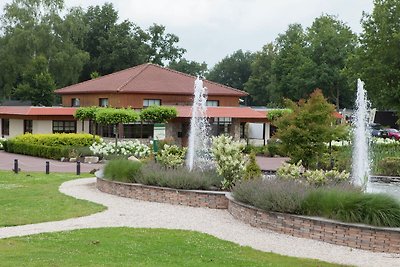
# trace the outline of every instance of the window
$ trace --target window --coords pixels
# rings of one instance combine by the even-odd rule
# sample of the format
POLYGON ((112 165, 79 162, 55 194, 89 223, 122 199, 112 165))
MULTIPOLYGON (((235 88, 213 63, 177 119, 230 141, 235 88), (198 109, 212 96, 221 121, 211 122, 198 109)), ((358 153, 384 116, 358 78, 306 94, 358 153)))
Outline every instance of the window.
POLYGON ((2 136, 8 136, 9 134, 9 119, 2 119, 1 122, 1 132, 2 136))
POLYGON ((110 138, 115 137, 115 131, 117 130, 115 126, 113 125, 103 125, 97 124, 97 134, 103 137, 108 137, 110 138))
POLYGON ((72 98, 71 101, 71 107, 80 107, 80 99, 78 98, 72 98))
POLYGON ((148 138, 153 136, 154 130, 154 124, 150 123, 133 123, 131 124, 124 124, 124 137, 127 138, 148 138))
POLYGON ((76 121, 53 121, 53 133, 76 133, 76 121))
POLYGON ((206 102, 206 106, 219 106, 219 101, 217 100, 207 100, 206 102))
POLYGON ((214 118, 214 121, 212 125, 212 134, 215 135, 225 134, 229 134, 230 130, 231 130, 232 118, 228 117, 216 117, 218 118, 214 118))
POLYGON ((108 98, 99 98, 99 106, 102 107, 107 107, 109 105, 108 98))
POLYGON ((32 133, 32 120, 24 120, 24 133, 32 133))
POLYGON ((162 105, 161 104, 161 100, 159 99, 144 99, 143 102, 143 107, 147 107, 155 105, 158 106, 162 105))

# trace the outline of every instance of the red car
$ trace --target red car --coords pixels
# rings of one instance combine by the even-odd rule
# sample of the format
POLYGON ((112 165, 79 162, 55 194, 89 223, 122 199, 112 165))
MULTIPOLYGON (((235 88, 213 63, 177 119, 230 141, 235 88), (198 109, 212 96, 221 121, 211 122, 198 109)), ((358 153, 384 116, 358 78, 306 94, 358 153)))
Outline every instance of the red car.
POLYGON ((390 129, 383 129, 382 132, 381 136, 385 138, 389 138, 397 140, 400 140, 400 131, 396 129, 388 128, 390 129))

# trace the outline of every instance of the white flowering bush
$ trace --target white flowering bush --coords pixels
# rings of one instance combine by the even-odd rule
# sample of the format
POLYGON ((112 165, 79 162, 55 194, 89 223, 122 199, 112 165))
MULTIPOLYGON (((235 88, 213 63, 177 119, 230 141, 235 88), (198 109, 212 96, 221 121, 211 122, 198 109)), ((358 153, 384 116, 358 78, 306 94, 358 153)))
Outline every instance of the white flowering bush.
POLYGON ((187 148, 181 148, 175 145, 171 145, 165 144, 163 148, 158 154, 156 158, 159 163, 164 166, 168 168, 175 168, 184 164, 187 150, 187 148))
POLYGON ((89 147, 93 154, 98 155, 103 157, 114 154, 113 155, 131 156, 132 155, 138 158, 144 158, 150 155, 150 150, 149 146, 141 143, 137 140, 131 141, 133 140, 127 141, 118 141, 116 145, 114 142, 110 143, 104 142, 102 139, 101 142, 94 143, 89 147))
POLYGON ((302 164, 302 162, 301 160, 295 164, 286 163, 283 163, 281 167, 277 169, 276 174, 279 178, 287 180, 296 180, 301 178, 303 173, 304 173, 305 169, 302 164))
POLYGON ((231 136, 220 135, 220 136, 212 138, 212 143, 211 150, 213 159, 215 160, 217 173, 225 179, 222 182, 222 188, 227 189, 231 188, 235 183, 237 181, 241 179, 244 175, 247 161, 247 159, 242 152, 244 148, 244 144, 239 142, 233 141, 231 136))
POLYGON ((6 138, 1 138, 0 136, 0 150, 3 150, 4 149, 3 142, 7 141, 6 140, 6 138))

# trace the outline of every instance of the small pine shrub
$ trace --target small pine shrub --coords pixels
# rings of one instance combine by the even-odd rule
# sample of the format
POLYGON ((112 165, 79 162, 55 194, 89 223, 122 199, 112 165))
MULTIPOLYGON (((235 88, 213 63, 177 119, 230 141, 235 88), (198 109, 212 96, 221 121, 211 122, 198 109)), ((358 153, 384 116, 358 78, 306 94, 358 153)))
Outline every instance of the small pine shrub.
POLYGON ((105 166, 104 169, 104 177, 107 179, 123 182, 133 182, 137 180, 141 175, 141 168, 142 164, 138 161, 133 161, 125 159, 117 159, 109 161, 105 166))
POLYGON ((249 179, 260 178, 262 173, 260 168, 256 161, 256 158, 255 153, 251 153, 247 164, 245 168, 244 178, 245 180, 249 179))

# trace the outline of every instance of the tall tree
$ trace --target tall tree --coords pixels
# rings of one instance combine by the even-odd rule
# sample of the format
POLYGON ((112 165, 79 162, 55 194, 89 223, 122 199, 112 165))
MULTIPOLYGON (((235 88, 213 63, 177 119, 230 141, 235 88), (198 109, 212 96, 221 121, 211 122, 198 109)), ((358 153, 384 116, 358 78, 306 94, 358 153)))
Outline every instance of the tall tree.
POLYGON ((201 76, 201 77, 205 76, 208 70, 207 68, 207 64, 205 62, 201 63, 199 63, 195 61, 190 61, 184 58, 182 58, 178 61, 174 60, 169 63, 168 67, 177 71, 179 71, 190 75, 197 76, 201 76))
POLYGON ((242 50, 238 50, 231 55, 226 56, 226 57, 216 64, 206 76, 207 79, 213 81, 235 88, 243 90, 244 89, 244 85, 248 80, 251 74, 251 64, 254 58, 254 54, 248 51, 244 53, 242 50))
POLYGON ((280 96, 277 95, 275 91, 276 87, 275 78, 272 67, 276 56, 276 50, 273 44, 271 43, 263 47, 262 51, 256 53, 255 58, 251 66, 251 75, 248 80, 245 84, 244 89, 250 94, 249 105, 258 105, 262 106, 266 105, 273 106, 280 102, 280 96))
POLYGON ((346 60, 354 53, 356 45, 357 37, 348 26, 334 16, 322 15, 314 20, 313 24, 307 31, 307 38, 310 56, 314 63, 315 85, 323 90, 324 95, 333 103, 335 103, 337 109, 341 106, 347 107, 352 106, 352 101, 354 92, 351 88, 347 79, 343 71, 345 67, 346 60))
POLYGON ((283 98, 287 98, 296 101, 307 97, 316 87, 314 71, 316 67, 310 56, 307 44, 306 34, 303 28, 300 24, 290 24, 285 34, 280 34, 276 40, 277 54, 273 66, 273 72, 276 78, 276 92, 283 98))
POLYGON ((362 21, 363 31, 360 37, 360 49, 358 50, 357 57, 353 58, 352 67, 355 68, 354 72, 360 75, 365 82, 365 87, 371 100, 376 107, 384 109, 393 109, 400 110, 400 26, 400 1, 396 0, 375 0, 372 14, 364 14, 362 21))

